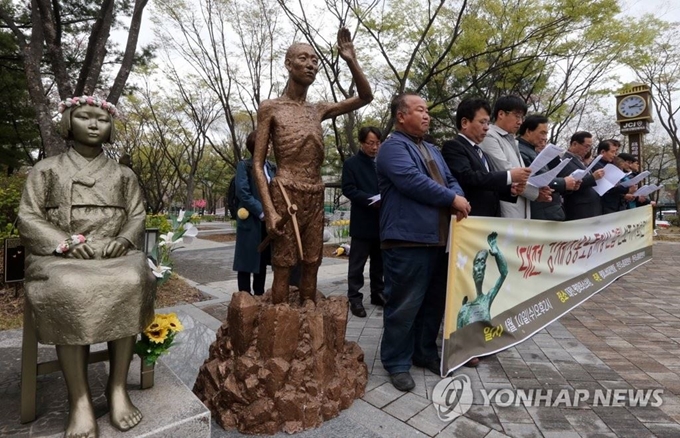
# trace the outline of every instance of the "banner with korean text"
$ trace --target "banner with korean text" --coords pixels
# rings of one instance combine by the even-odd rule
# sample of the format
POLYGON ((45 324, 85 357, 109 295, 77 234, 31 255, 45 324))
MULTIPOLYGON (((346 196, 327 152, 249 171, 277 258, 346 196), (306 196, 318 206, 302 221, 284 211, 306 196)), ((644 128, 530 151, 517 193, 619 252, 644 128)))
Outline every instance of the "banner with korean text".
POLYGON ((648 206, 592 218, 567 222, 471 217, 458 222, 453 219, 449 245, 449 266, 442 360, 442 370, 446 373, 459 367, 472 358, 496 353, 525 340, 604 288, 616 279, 651 260, 653 231, 652 208, 648 206))

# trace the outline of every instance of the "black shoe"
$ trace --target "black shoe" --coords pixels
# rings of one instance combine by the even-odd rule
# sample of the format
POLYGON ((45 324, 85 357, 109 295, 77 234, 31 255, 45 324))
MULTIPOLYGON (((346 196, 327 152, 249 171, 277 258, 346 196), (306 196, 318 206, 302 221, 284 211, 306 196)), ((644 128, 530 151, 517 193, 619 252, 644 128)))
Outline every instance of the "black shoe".
POLYGON ((419 367, 424 368, 441 377, 440 363, 440 359, 432 359, 434 360, 425 361, 413 360, 413 365, 419 367))
POLYGON ((390 379, 393 386, 397 389, 405 392, 410 390, 415 387, 415 383, 409 372, 403 372, 399 373, 390 374, 390 379))
POLYGON ((370 304, 382 307, 385 305, 386 301, 385 296, 381 293, 378 294, 378 295, 374 297, 372 296, 370 300, 370 304))
POLYGON ((367 314, 364 307, 362 303, 355 304, 351 303, 350 304, 350 310, 353 315, 363 318, 367 316, 367 314))

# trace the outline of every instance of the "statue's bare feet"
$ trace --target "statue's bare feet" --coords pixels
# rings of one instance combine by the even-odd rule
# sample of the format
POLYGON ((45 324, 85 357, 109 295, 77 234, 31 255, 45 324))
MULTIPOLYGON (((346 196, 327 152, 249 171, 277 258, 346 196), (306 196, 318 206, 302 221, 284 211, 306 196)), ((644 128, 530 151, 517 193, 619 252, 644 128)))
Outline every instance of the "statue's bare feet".
POLYGON ((142 414, 132 403, 125 388, 120 387, 116 387, 112 389, 107 389, 106 394, 110 410, 109 414, 111 424, 116 428, 122 431, 126 431, 137 425, 142 419, 142 414))
POLYGON ((88 397, 83 397, 71 404, 69 411, 68 422, 64 436, 66 438, 96 438, 98 435, 98 429, 94 412, 91 402, 88 397))

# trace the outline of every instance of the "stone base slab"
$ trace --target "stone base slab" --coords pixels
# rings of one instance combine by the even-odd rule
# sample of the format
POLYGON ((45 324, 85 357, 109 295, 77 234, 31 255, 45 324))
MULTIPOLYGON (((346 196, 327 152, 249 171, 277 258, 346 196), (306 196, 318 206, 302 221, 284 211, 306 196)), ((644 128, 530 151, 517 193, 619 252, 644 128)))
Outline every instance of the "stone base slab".
MULTIPOLYGON (((140 367, 139 358, 135 356, 130 369, 128 385, 131 400, 140 410, 144 417, 136 427, 125 433, 111 427, 104 391, 108 375, 108 363, 102 362, 90 365, 88 369, 90 386, 101 437, 210 437, 211 424, 209 411, 169 368, 160 362, 156 364, 154 388, 139 390, 140 367)), ((34 422, 21 424, 19 420, 20 400, 21 330, 0 332, 0 436, 25 437, 62 437, 68 414, 67 394, 62 372, 57 372, 38 377, 37 406, 37 416, 34 422)), ((54 347, 40 347, 39 352, 40 361, 49 360, 55 356, 54 347)))

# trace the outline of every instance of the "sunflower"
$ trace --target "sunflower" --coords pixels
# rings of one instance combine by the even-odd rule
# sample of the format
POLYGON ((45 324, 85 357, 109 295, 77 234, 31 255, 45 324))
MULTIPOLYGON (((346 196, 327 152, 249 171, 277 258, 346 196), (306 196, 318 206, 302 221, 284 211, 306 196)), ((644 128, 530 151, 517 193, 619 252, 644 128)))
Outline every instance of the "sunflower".
POLYGON ((169 333, 169 331, 167 328, 159 327, 154 330, 149 330, 145 331, 145 335, 148 337, 151 342, 159 344, 164 343, 169 333))
POLYGON ((184 330, 183 326, 175 313, 171 313, 167 314, 160 315, 158 316, 162 316, 167 328, 174 332, 178 332, 184 330))

